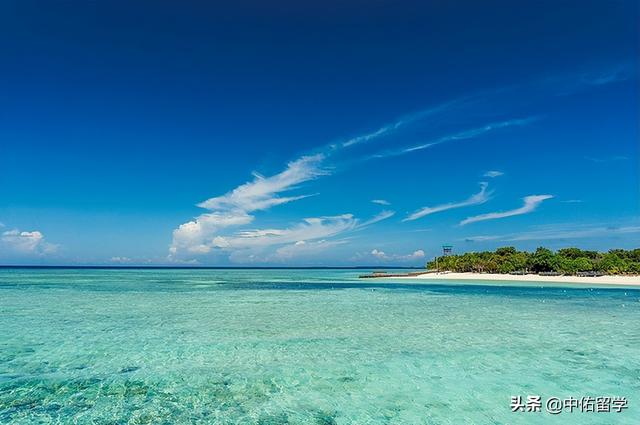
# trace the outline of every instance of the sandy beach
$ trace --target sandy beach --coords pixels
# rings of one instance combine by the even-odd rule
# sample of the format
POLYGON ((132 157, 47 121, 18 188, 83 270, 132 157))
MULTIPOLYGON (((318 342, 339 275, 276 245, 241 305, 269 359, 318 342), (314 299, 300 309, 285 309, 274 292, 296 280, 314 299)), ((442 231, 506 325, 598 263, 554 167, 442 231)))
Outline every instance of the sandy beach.
POLYGON ((397 279, 426 280, 465 280, 488 281, 499 281, 530 282, 532 283, 539 282, 577 284, 608 285, 633 286, 640 286, 640 276, 617 276, 611 275, 595 277, 565 276, 541 276, 532 274, 524 275, 496 274, 466 273, 426 273, 420 275, 401 277, 397 277, 397 279))

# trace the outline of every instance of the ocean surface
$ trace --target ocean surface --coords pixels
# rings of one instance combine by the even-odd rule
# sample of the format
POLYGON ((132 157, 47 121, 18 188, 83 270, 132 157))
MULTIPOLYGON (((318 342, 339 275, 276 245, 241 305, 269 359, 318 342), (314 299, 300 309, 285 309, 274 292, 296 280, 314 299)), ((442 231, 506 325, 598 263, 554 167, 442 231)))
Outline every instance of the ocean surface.
POLYGON ((629 289, 537 287, 503 283, 496 286, 458 282, 387 282, 358 278, 362 270, 308 270, 0 269, 0 424, 400 424, 640 424, 640 290, 629 289), (628 407, 620 412, 546 412, 546 401, 550 398, 626 397, 628 407), (541 412, 511 412, 511 396, 541 396, 541 412))

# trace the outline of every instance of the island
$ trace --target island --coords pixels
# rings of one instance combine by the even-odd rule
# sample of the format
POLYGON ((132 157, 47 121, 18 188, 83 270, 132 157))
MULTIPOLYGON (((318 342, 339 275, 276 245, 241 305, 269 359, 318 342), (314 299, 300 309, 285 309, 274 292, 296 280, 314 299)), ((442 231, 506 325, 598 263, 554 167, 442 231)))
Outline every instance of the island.
POLYGON ((390 277, 406 279, 508 281, 611 284, 616 285, 640 285, 640 249, 625 250, 621 249, 612 249, 606 252, 591 251, 572 247, 561 249, 555 252, 547 248, 539 247, 534 252, 520 251, 513 247, 502 247, 492 251, 472 252, 442 255, 427 263, 425 272, 413 272, 403 275, 395 274, 391 276, 381 272, 377 272, 363 277, 390 277))

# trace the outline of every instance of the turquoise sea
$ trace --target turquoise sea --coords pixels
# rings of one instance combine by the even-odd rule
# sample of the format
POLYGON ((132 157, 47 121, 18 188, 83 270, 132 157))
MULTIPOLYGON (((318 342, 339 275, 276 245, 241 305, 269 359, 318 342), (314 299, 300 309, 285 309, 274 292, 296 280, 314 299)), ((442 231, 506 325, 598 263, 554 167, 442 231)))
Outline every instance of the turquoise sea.
POLYGON ((471 284, 462 282, 430 283, 358 280, 359 270, 0 269, 0 423, 5 424, 524 424, 640 424, 640 291, 631 289, 551 287, 471 284), (628 407, 620 413, 564 412, 555 415, 545 412, 545 399, 590 397, 627 397, 628 407), (510 412, 511 396, 540 395, 543 403, 541 412, 510 412))

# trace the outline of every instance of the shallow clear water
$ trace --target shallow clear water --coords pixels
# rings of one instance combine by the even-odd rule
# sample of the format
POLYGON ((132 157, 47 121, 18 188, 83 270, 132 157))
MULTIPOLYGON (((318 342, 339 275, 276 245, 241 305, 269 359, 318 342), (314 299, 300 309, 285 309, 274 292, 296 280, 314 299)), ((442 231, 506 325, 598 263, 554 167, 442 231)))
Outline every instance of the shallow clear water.
POLYGON ((1 269, 0 274, 0 423, 161 424, 199 423, 322 424, 639 424, 640 416, 640 291, 625 289, 542 288, 531 286, 445 284, 387 283, 356 278, 363 271, 345 270, 65 270, 1 269), (626 396, 630 407, 621 413, 511 413, 510 396, 531 394, 544 397, 626 396))

